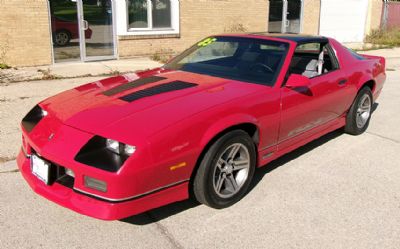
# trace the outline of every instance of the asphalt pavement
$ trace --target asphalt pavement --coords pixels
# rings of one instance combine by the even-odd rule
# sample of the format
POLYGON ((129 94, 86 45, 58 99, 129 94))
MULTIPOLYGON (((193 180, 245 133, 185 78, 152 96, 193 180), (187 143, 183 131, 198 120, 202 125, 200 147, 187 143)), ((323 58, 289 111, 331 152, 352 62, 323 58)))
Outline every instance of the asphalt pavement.
MULTIPOLYGON (((257 170, 251 190, 241 201, 229 208, 221 210, 215 210, 189 200, 162 207, 143 214, 120 221, 106 222, 84 216, 59 206, 33 193, 16 169, 15 160, 0 164, 0 248, 7 248, 271 248, 399 248, 400 242, 400 116, 398 112, 400 105, 400 67, 387 72, 388 78, 383 91, 379 99, 368 130, 360 136, 353 136, 345 134, 339 130, 331 133, 257 170)), ((8 146, 1 141, 1 146, 8 146)))

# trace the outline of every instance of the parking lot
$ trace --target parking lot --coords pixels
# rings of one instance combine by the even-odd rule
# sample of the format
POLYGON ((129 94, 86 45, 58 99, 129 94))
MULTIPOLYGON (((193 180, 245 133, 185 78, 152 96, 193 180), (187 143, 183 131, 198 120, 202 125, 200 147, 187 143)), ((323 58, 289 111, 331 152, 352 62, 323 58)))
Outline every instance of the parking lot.
POLYGON ((400 242, 400 114, 400 73, 399 58, 388 63, 387 80, 367 132, 359 136, 350 136, 339 130, 329 134, 257 170, 251 190, 243 200, 228 209, 216 210, 195 203, 189 200, 173 204, 121 221, 106 222, 87 217, 61 207, 33 193, 16 168, 12 156, 19 146, 18 122, 34 103, 58 90, 53 84, 64 87, 76 85, 92 79, 75 79, 18 83, 0 87, 1 146, 0 151, 3 164, 0 160, 0 248, 7 248, 285 248, 399 248, 400 242), (47 89, 39 94, 34 89, 47 89))

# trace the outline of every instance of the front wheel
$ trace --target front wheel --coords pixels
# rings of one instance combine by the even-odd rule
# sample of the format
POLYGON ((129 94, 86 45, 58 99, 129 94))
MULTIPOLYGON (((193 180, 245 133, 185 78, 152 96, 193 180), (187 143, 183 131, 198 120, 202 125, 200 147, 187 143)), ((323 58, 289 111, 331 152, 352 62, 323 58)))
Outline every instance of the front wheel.
POLYGON ((199 202, 214 208, 225 208, 239 201, 246 193, 253 177, 256 164, 256 150, 254 142, 248 134, 241 130, 237 130, 227 133, 220 138, 208 149, 201 162, 199 168, 195 176, 193 190, 196 198, 199 202))
POLYGON ((369 87, 363 87, 359 92, 347 115, 346 120, 345 131, 350 134, 354 135, 358 135, 363 133, 368 127, 371 117, 373 100, 371 90, 369 87))

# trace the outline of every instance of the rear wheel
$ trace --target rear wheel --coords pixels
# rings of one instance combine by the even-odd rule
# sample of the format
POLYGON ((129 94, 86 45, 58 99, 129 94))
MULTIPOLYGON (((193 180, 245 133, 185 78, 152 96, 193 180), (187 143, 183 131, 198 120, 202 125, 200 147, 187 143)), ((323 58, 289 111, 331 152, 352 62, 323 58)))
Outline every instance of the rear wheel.
POLYGON ((350 134, 354 135, 358 135, 363 133, 368 127, 371 117, 373 100, 371 90, 369 87, 363 87, 359 92, 356 97, 356 98, 349 111, 346 118, 346 122, 345 131, 350 134))
POLYGON ((64 46, 68 45, 71 39, 71 35, 68 31, 64 30, 58 30, 60 31, 56 31, 54 35, 54 41, 57 46, 64 46))
POLYGON ((220 138, 208 149, 201 162, 198 170, 195 176, 193 190, 196 198, 199 202, 214 208, 225 208, 239 201, 246 193, 253 177, 256 163, 256 151, 254 142, 247 133, 241 130, 237 130, 228 133, 220 138))

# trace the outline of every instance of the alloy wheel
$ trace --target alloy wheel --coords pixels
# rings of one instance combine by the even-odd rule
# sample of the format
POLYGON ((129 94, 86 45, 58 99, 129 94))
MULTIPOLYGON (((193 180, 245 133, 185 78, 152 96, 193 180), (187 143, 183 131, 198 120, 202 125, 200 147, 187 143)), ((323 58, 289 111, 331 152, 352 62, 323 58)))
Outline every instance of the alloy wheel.
POLYGON ((360 101, 358 107, 357 106, 356 123, 358 128, 360 128, 364 127, 368 120, 371 114, 371 99, 369 95, 367 94, 365 94, 360 101))
POLYGON ((214 176, 213 185, 215 191, 217 195, 223 198, 227 198, 231 197, 240 191, 242 187, 246 181, 249 175, 250 163, 250 154, 247 148, 243 144, 239 143, 235 143, 226 148, 220 156, 217 161, 213 176, 214 176))

